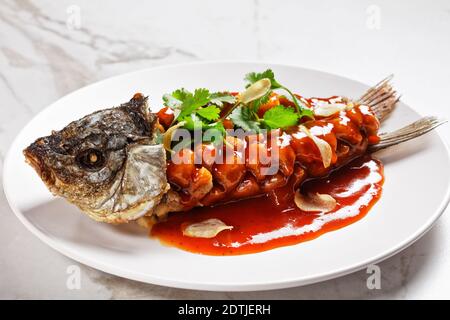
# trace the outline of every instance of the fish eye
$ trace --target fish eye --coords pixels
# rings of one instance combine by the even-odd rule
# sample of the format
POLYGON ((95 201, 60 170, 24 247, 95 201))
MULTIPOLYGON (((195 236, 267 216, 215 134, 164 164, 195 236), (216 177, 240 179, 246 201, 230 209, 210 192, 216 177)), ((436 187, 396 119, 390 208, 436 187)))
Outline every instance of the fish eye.
POLYGON ((103 153, 99 150, 95 149, 88 149, 83 151, 77 156, 77 160, 80 166, 86 169, 90 169, 95 170, 99 169, 103 167, 105 163, 105 157, 103 153))

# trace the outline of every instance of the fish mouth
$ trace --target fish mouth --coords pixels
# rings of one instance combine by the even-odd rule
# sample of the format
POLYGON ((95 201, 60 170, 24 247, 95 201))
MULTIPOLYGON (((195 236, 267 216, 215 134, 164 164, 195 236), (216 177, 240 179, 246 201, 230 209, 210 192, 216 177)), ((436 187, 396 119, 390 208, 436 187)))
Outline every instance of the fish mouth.
POLYGON ((44 183, 51 189, 52 189, 55 184, 56 179, 54 173, 46 166, 44 162, 37 152, 30 146, 23 151, 24 156, 26 161, 37 173, 41 178, 44 183))

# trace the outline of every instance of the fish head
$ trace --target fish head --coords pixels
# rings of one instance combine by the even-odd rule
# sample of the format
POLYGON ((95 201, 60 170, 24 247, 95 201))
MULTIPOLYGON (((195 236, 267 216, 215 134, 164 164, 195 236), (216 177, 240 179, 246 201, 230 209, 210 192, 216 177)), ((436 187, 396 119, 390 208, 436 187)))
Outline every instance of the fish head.
POLYGON ((169 189, 166 177, 166 157, 163 145, 155 143, 155 135, 156 116, 148 111, 147 97, 137 94, 128 102, 117 107, 95 112, 71 123, 61 130, 52 132, 49 136, 41 137, 24 150, 25 159, 35 170, 52 193, 65 198, 97 221, 113 223, 124 223, 150 213, 169 189))

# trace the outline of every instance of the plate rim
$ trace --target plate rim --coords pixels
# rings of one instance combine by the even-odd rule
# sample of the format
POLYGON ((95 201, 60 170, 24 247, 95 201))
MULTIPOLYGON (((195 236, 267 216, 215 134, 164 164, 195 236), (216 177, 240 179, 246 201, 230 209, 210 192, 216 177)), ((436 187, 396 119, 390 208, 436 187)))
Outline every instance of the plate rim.
MULTIPOLYGON (((56 251, 73 260, 103 272, 131 280, 176 288, 207 291, 225 291, 234 292, 271 290, 295 287, 316 283, 347 275, 363 269, 369 265, 378 263, 391 257, 403 250, 417 241, 433 227, 450 203, 450 180, 447 184, 447 190, 438 208, 420 228, 408 238, 378 255, 364 261, 330 272, 325 272, 309 277, 298 277, 279 281, 247 283, 243 282, 235 283, 204 283, 188 280, 182 282, 170 279, 128 270, 101 262, 95 259, 86 258, 64 247, 33 225, 10 200, 8 183, 3 173, 2 181, 3 189, 9 206, 21 223, 36 237, 56 251)), ((48 108, 56 104, 86 88, 100 85, 104 82, 117 78, 159 69, 173 68, 196 65, 215 64, 258 64, 300 69, 312 71, 346 79, 367 86, 365 83, 347 77, 317 69, 307 68, 297 65, 266 61, 248 60, 206 60, 192 62, 163 65, 145 68, 108 77, 79 88, 63 96, 51 103, 34 115, 16 135, 12 142, 4 159, 3 172, 8 172, 9 164, 12 152, 16 147, 20 135, 25 131, 32 121, 48 108)), ((450 160, 450 149, 448 144, 438 131, 433 131, 444 147, 448 160, 450 160)), ((420 115, 413 107, 407 105, 415 114, 420 115)))

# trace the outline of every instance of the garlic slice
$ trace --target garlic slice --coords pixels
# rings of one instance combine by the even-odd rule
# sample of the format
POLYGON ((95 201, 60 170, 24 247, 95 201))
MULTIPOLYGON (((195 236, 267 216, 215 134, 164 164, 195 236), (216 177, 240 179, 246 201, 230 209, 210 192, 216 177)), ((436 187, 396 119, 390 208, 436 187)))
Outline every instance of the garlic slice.
POLYGON ((313 135, 311 133, 308 128, 302 125, 299 126, 299 127, 301 131, 305 133, 309 138, 311 138, 318 148, 320 152, 322 159, 323 164, 326 169, 330 166, 332 157, 332 149, 330 145, 324 140, 313 135))
POLYGON ((182 121, 175 125, 170 127, 164 134, 162 140, 163 145, 166 151, 172 151, 171 148, 172 137, 176 130, 181 127, 187 122, 184 121, 182 121))
POLYGON ((312 211, 325 213, 331 211, 336 207, 337 203, 335 199, 331 196, 327 194, 311 193, 304 195, 300 193, 300 190, 296 190, 294 201, 298 208, 304 211, 308 212, 312 211))
POLYGON ((344 110, 346 110, 347 105, 346 104, 338 103, 329 103, 331 104, 324 103, 320 103, 315 106, 313 111, 315 116, 327 117, 335 114, 340 112, 344 110))
POLYGON ((220 219, 211 218, 213 219, 208 219, 198 223, 191 224, 182 230, 184 236, 200 238, 213 238, 220 232, 225 230, 229 230, 233 229, 233 226, 229 226, 223 223, 220 219))
POLYGON ((256 82, 251 85, 244 91, 240 93, 239 94, 237 98, 238 102, 245 104, 262 97, 270 90, 271 86, 271 82, 267 77, 256 82))
POLYGON ((314 115, 323 117, 327 117, 343 111, 351 110, 354 106, 355 105, 351 102, 347 103, 331 103, 321 102, 316 104, 313 111, 314 115))

